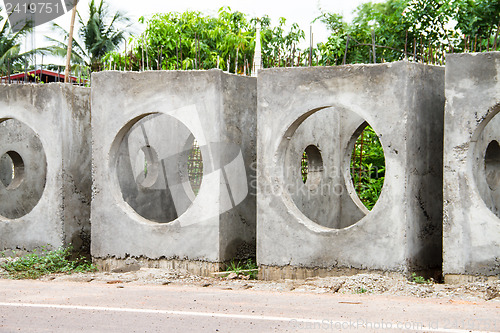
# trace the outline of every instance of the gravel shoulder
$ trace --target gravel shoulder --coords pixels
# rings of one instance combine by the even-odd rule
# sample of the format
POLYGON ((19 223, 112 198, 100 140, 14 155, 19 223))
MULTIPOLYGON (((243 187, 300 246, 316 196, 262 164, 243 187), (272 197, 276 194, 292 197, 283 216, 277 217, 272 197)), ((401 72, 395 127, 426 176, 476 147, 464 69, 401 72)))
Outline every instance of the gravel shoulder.
MULTIPOLYGON (((304 280, 265 281, 253 280, 247 280, 245 276, 232 274, 228 277, 203 277, 192 275, 186 272, 149 268, 140 268, 139 270, 122 273, 100 272, 89 273, 57 274, 41 277, 39 281, 68 282, 76 282, 94 284, 114 284, 119 288, 130 284, 135 285, 167 285, 192 286, 230 290, 247 290, 323 294, 358 294, 413 297, 418 298, 435 298, 469 302, 486 301, 500 304, 500 280, 492 282, 479 282, 456 285, 449 285, 433 283, 417 283, 409 281, 404 277, 387 276, 379 274, 361 274, 350 276, 319 278, 311 278, 304 280)), ((7 279, 6 273, 0 269, 0 279, 7 279)))

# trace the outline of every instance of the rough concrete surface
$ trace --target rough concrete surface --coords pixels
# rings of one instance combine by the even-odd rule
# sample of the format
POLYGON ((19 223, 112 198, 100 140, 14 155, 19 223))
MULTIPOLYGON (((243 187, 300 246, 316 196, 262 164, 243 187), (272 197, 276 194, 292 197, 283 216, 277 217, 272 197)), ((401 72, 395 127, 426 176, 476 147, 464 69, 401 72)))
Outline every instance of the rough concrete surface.
POLYGON ((238 256, 249 256, 255 253, 255 194, 251 184, 255 177, 256 107, 256 79, 225 74, 218 70, 204 71, 160 71, 140 73, 102 72, 93 75, 92 106, 93 158, 92 252, 94 258, 112 263, 131 257, 144 259, 189 260, 196 262, 222 262, 238 256), (195 140, 199 145, 203 162, 203 176, 198 194, 192 182, 188 162, 195 140))
POLYGON ((498 114, 500 110, 500 51, 476 54, 452 54, 447 56, 446 85, 446 100, 444 159, 444 254, 443 273, 455 281, 460 274, 466 279, 473 275, 492 276, 500 276, 500 118, 498 114))
POLYGON ((285 269, 289 267, 309 269, 317 268, 332 272, 336 269, 351 269, 393 271, 408 273, 414 271, 439 274, 441 269, 442 207, 442 155, 444 96, 444 68, 405 62, 387 64, 309 68, 271 69, 259 71, 258 92, 258 188, 257 259, 259 265, 285 269), (370 213, 364 208, 354 192, 349 170, 352 149, 359 132, 368 123, 379 136, 385 154, 386 166, 385 182, 379 200, 370 213), (301 184, 299 171, 302 152, 310 145, 317 146, 322 157, 323 167, 315 184, 301 184))
POLYGON ((31 250, 48 245, 55 247, 72 244, 77 251, 89 252, 90 244, 90 201, 91 191, 90 162, 90 89, 61 84, 49 84, 45 85, 0 85, 0 246, 0 250, 11 249, 31 250))

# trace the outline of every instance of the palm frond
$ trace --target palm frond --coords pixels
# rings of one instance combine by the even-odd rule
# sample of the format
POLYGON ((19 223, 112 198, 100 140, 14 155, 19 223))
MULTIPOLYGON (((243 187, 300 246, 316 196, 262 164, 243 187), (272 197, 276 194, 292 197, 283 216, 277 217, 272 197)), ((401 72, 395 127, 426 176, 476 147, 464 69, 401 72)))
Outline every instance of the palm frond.
MULTIPOLYGON (((110 16, 108 4, 103 0, 98 1, 90 0, 88 4, 89 19, 85 21, 77 10, 78 23, 79 27, 74 37, 72 57, 72 62, 82 65, 87 65, 91 64, 95 67, 100 67, 102 57, 107 53, 116 49, 125 38, 125 34, 123 29, 118 29, 117 25, 123 23, 128 23, 130 20, 122 12, 117 12, 110 16)), ((52 45, 41 50, 41 52, 50 53, 58 57, 65 57, 67 53, 67 42, 69 34, 64 28, 57 24, 52 23, 52 31, 62 37, 62 39, 54 37, 45 36, 52 45)))
POLYGON ((19 55, 20 49, 20 45, 18 44, 11 47, 7 50, 3 52, 3 53, 0 57, 0 65, 7 63, 7 60, 11 60, 19 55))

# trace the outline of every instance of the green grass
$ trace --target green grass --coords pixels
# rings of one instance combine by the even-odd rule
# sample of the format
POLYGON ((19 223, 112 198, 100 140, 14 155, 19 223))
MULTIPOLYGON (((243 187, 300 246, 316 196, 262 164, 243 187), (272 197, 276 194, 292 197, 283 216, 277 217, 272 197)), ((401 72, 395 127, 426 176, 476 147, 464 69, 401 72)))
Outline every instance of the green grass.
POLYGON ((234 273, 238 275, 245 275, 250 277, 250 279, 257 279, 258 273, 257 269, 259 268, 253 259, 249 259, 245 260, 232 260, 229 264, 225 272, 234 273), (248 270, 255 270, 249 272, 248 270))
POLYGON ((359 288, 356 292, 356 294, 363 294, 368 292, 368 290, 363 287, 359 288))
POLYGON ((28 254, 11 261, 1 264, 0 267, 6 271, 9 278, 16 279, 36 279, 45 275, 57 273, 65 273, 69 274, 79 272, 90 272, 98 270, 88 260, 83 257, 72 257, 72 247, 58 249, 50 251, 44 247, 39 251, 36 250, 28 254))

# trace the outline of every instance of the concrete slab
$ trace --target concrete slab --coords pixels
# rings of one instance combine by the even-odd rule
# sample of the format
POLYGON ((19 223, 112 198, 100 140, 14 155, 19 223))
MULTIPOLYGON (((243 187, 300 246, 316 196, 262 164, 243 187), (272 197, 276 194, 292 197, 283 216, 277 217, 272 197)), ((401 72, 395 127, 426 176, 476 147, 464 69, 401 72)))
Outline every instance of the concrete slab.
POLYGON ((226 74, 218 70, 204 71, 160 71, 139 73, 105 72, 94 74, 92 95, 93 163, 94 185, 92 211, 92 254, 96 261, 111 269, 115 262, 132 257, 146 260, 186 260, 200 263, 199 270, 207 271, 205 262, 219 263, 235 258, 255 255, 255 226, 256 214, 255 191, 251 182, 255 180, 256 104, 256 79, 226 74))
POLYGON ((444 101, 444 68, 405 62, 387 64, 305 68, 283 68, 263 70, 259 73, 258 92, 258 188, 257 260, 265 276, 291 278, 295 275, 334 274, 334 270, 375 270, 404 273, 417 272, 428 276, 439 275, 442 261, 442 157, 444 101), (355 193, 350 174, 351 151, 360 132, 369 123, 378 135, 385 153, 386 169, 384 186, 380 198, 371 212, 365 209, 355 193), (300 159, 303 151, 312 145, 322 159, 314 182, 304 184, 300 178, 300 159), (275 269, 281 269, 283 274, 278 274, 275 269))
POLYGON ((457 276, 464 276, 465 280, 471 276, 500 277, 500 115, 500 51, 475 54, 452 54, 447 56, 446 83, 446 99, 444 167, 444 253, 443 272, 449 281, 457 280, 457 276))
POLYGON ((0 250, 24 250, 29 251, 43 246, 56 247, 72 244, 75 250, 88 253, 90 249, 90 199, 91 195, 90 116, 90 89, 61 84, 42 85, 0 85, 0 250))

